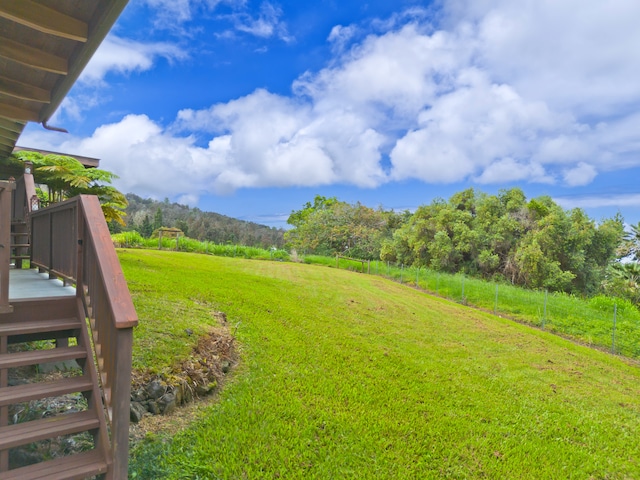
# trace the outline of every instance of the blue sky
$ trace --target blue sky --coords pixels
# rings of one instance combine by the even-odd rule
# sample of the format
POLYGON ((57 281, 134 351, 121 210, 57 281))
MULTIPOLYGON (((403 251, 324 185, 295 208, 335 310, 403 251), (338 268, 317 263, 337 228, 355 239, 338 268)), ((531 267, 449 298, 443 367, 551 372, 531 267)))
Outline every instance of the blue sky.
POLYGON ((199 208, 274 226, 284 226, 288 214, 319 194, 376 207, 410 209, 469 187, 490 193, 517 185, 530 197, 548 194, 566 208, 583 207, 595 220, 621 212, 628 223, 640 222, 640 3, 627 0, 507 0, 375 1, 132 0, 50 123, 70 130, 69 134, 49 132, 30 124, 19 141, 20 145, 100 158, 102 167, 120 175, 116 186, 125 192, 186 203, 199 208))

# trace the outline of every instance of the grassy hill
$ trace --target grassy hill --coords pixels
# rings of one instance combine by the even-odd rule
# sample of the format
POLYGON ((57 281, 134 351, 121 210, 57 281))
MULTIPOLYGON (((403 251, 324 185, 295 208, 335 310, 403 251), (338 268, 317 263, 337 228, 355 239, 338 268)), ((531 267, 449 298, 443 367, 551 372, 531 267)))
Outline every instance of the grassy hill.
POLYGON ((212 311, 224 310, 242 346, 242 363, 216 403, 201 410, 191 427, 170 439, 159 438, 136 448, 131 464, 133 478, 620 478, 640 478, 640 369, 616 357, 583 347, 547 333, 440 299, 379 277, 302 264, 255 261, 169 252, 121 250, 120 258, 140 316, 133 361, 138 367, 153 366, 158 369, 188 353, 197 335, 187 336, 186 327, 199 334, 215 323, 212 311))

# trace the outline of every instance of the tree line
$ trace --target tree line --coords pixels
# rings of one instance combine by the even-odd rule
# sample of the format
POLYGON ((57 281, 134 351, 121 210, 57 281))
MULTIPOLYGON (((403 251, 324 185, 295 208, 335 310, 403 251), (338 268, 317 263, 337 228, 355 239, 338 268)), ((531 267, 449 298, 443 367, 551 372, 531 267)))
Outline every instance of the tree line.
POLYGON ((636 262, 620 261, 624 257, 640 257, 640 223, 631 236, 626 234, 621 214, 595 222, 580 208, 565 210, 546 195, 528 200, 521 189, 511 188, 492 195, 469 189, 455 194, 448 200, 436 199, 412 212, 398 212, 376 209, 319 196, 290 215, 288 222, 293 228, 284 234, 288 246, 301 252, 327 255, 346 254, 355 258, 385 261, 451 273, 462 273, 482 278, 533 288, 587 295, 603 292, 627 297, 637 302, 638 298, 632 297, 633 282, 640 283, 640 269, 636 262))
POLYGON ((236 244, 266 248, 275 247, 282 248, 284 244, 284 230, 270 227, 251 222, 236 219, 212 212, 205 212, 199 209, 171 202, 167 198, 163 202, 151 199, 145 199, 129 192, 126 196, 128 203, 126 210, 126 225, 120 230, 136 230, 145 238, 151 237, 158 228, 163 227, 176 228, 182 231, 184 235, 202 241, 209 241, 221 244, 236 244))

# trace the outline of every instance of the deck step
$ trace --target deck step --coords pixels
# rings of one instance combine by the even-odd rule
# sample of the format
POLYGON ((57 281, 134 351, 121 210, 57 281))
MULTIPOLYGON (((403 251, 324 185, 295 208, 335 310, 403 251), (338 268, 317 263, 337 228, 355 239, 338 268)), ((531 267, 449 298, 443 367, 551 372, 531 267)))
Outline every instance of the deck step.
POLYGON ((77 329, 81 327, 80 319, 76 318, 67 318, 63 319, 30 321, 24 322, 14 322, 0 323, 0 336, 4 336, 19 335, 37 333, 71 330, 77 329))
POLYGON ((65 457, 63 457, 29 466, 3 472, 0 477, 3 480, 78 480, 107 472, 107 464, 103 456, 96 449, 91 451, 65 457))
POLYGON ((93 430, 99 428, 99 421, 94 411, 84 411, 77 413, 71 413, 48 417, 43 419, 36 420, 12 425, 0 427, 0 450, 8 449, 51 438, 64 435, 68 435, 93 430))
POLYGON ((34 365, 44 363, 51 363, 62 362, 68 360, 87 358, 87 353, 85 348, 80 346, 73 347, 66 347, 38 350, 1 354, 0 355, 0 368, 16 368, 21 366, 34 365))
POLYGON ((50 397, 60 396, 71 393, 91 391, 92 387, 92 383, 90 378, 86 376, 81 376, 77 377, 65 378, 56 381, 27 384, 3 388, 0 388, 0 407, 23 402, 50 397))

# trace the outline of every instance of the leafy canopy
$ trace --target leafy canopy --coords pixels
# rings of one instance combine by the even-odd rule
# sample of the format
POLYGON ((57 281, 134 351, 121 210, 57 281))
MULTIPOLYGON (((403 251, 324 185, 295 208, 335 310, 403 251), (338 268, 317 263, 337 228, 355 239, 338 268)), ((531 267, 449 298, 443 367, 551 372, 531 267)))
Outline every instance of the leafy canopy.
POLYGON ((35 183, 40 185, 40 200, 45 206, 54 203, 82 194, 96 195, 99 199, 106 221, 124 225, 124 209, 127 205, 126 197, 114 187, 110 185, 117 176, 111 172, 96 168, 87 168, 75 158, 57 154, 50 154, 44 155, 38 152, 28 151, 20 151, 13 154, 13 158, 23 163, 30 160, 34 166, 33 174, 35 183))

